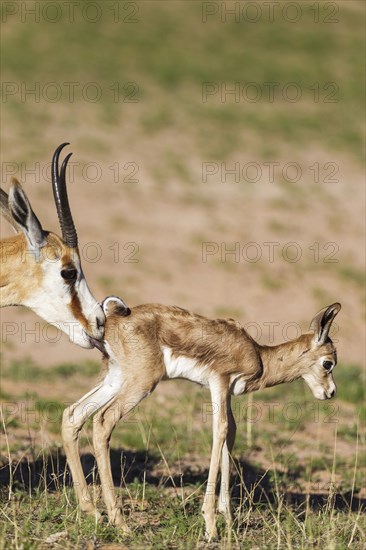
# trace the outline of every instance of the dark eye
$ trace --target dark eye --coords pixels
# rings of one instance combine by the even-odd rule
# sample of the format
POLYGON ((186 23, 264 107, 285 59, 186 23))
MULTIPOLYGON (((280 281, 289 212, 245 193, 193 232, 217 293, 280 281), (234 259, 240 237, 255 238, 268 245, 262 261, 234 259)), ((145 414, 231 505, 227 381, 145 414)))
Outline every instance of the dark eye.
POLYGON ((77 277, 77 270, 74 268, 69 268, 61 271, 61 275, 64 280, 68 281, 72 281, 76 279, 77 277))
POLYGON ((331 361, 324 361, 323 363, 323 367, 327 370, 329 371, 333 366, 333 362, 331 361))

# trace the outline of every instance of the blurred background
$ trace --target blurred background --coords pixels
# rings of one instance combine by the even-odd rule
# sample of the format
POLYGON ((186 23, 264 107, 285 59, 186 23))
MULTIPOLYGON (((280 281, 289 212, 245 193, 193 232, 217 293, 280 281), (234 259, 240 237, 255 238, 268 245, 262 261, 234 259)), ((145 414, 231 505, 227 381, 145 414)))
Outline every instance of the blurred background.
MULTIPOLYGON (((364 224, 363 11, 362 2, 272 4, 236 2, 81 2, 72 4, 32 2, 3 4, 2 103, 2 187, 8 191, 11 175, 18 176, 45 228, 59 232, 50 185, 50 161, 55 147, 68 140, 74 153, 69 178, 69 195, 81 245, 84 270, 91 289, 99 300, 112 293, 122 297, 131 305, 147 302, 176 304, 209 316, 234 316, 262 343, 275 343, 297 336, 320 308, 339 300, 343 307, 332 336, 338 341, 340 362, 362 364, 364 357, 364 224)), ((23 308, 2 309, 2 322, 26 323, 17 329, 3 323, 2 346, 3 361, 26 356, 49 367, 62 359, 98 358, 97 352, 78 349, 64 335, 53 345, 38 318, 23 308)), ((12 234, 2 220, 2 235, 12 234)))
MULTIPOLYGON (((44 228, 59 233, 50 180, 50 162, 55 148, 64 141, 70 141, 69 197, 79 237, 83 267, 91 290, 100 302, 108 294, 120 295, 130 306, 148 302, 174 304, 211 317, 235 317, 261 344, 274 344, 296 337, 320 309, 338 300, 343 306, 330 334, 338 347, 337 400, 316 403, 302 381, 233 401, 240 435, 234 452, 241 458, 247 488, 254 479, 263 493, 276 499, 278 479, 291 485, 286 494, 305 493, 309 523, 297 523, 297 510, 290 507, 286 525, 290 525, 285 547, 308 547, 314 536, 321 548, 349 547, 366 536, 352 512, 364 498, 365 459, 357 444, 366 442, 358 420, 365 417, 364 395, 365 311, 364 278, 365 215, 364 144, 364 2, 312 2, 86 1, 71 2, 2 2, 1 187, 8 191, 12 175, 19 177, 44 228), (313 505, 320 494, 325 495, 328 523, 313 505), (248 418, 246 404, 256 404, 260 422, 248 418), (272 418, 268 414, 270 404, 277 407, 272 418)), ((100 352, 78 348, 23 307, 1 309, 1 397, 3 401, 5 438, 0 449, 0 480, 10 483, 8 462, 16 464, 13 479, 25 492, 4 523, 9 542, 31 532, 37 546, 66 516, 65 527, 74 546, 90 537, 96 525, 66 520, 76 510, 61 486, 48 493, 55 480, 64 480, 65 460, 61 452, 60 426, 62 409, 90 389, 99 375, 100 352), (31 493, 25 480, 31 471, 36 488, 44 475, 47 497, 31 493), (58 468, 47 478, 45 448, 58 468)), ((199 532, 200 491, 205 482, 211 439, 210 421, 203 414, 209 395, 196 386, 179 381, 163 384, 138 409, 131 420, 114 432, 112 460, 116 485, 130 484, 128 501, 135 526, 144 525, 132 499, 148 478, 150 495, 149 528, 142 527, 139 547, 168 547, 177 547, 191 535, 193 548, 199 532), (191 482, 193 514, 182 511, 169 480, 181 485, 183 473, 191 482), (128 475, 121 481, 121 448, 128 475), (161 542, 162 514, 169 533, 161 542)), ((268 527, 282 519, 282 506, 268 519, 268 498, 262 511, 251 507, 253 547, 271 542, 280 548, 276 531, 268 527)), ((81 439, 84 465, 94 479, 89 425, 81 439)), ((1 220, 1 236, 11 235, 11 229, 1 220)), ((110 528, 104 535, 111 541, 120 535, 110 528)))

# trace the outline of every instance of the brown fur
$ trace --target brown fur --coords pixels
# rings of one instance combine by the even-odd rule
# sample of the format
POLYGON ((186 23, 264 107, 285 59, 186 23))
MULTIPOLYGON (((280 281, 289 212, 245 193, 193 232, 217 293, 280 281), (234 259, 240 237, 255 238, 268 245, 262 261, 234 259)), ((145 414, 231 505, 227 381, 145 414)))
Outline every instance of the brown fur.
MULTIPOLYGON (((133 364, 135 370, 140 363, 147 372, 152 368, 160 373, 164 379, 165 370, 161 348, 166 346, 172 349, 174 356, 183 356, 196 360, 198 366, 207 367, 213 372, 217 371, 222 376, 241 373, 245 376, 247 392, 254 391, 282 383, 290 382, 300 377, 304 363, 299 359, 303 350, 311 350, 313 333, 308 333, 293 341, 277 346, 261 346, 250 336, 240 324, 232 319, 210 319, 180 308, 158 304, 147 304, 132 308, 130 317, 125 318, 113 313, 107 317, 105 328, 105 339, 110 345, 122 367, 133 364), (152 358, 152 365, 146 368, 147 356, 152 358)), ((324 349, 324 353, 334 357, 336 351, 330 342, 324 349)))
POLYGON ((12 305, 22 305, 31 294, 39 288, 42 283, 43 275, 42 263, 45 261, 55 261, 61 259, 62 265, 72 264, 70 250, 65 244, 60 237, 53 233, 48 233, 46 237, 46 245, 39 250, 39 259, 33 253, 28 250, 28 244, 24 235, 20 232, 19 234, 0 241, 0 285, 1 289, 0 302, 1 307, 12 305))
MULTIPOLYGON (((44 272, 42 264, 48 261, 52 262, 60 260, 62 269, 76 267, 71 257, 75 254, 79 256, 78 250, 68 248, 60 237, 53 233, 48 233, 46 237, 46 244, 39 251, 39 258, 29 251, 25 236, 21 234, 0 241, 0 303, 1 307, 12 305, 22 305, 41 286, 44 272)), ((82 310, 80 300, 74 288, 70 286, 70 302, 69 307, 74 318, 83 326, 86 331, 90 332, 91 327, 82 310)))
MULTIPOLYGON (((69 246, 57 235, 43 230, 40 222, 32 209, 26 194, 17 180, 13 177, 9 195, 0 189, 0 213, 11 223, 18 234, 0 242, 0 307, 14 305, 26 305, 47 321, 63 330, 69 336, 70 340, 85 348, 92 347, 103 338, 105 317, 102 309, 90 292, 82 272, 78 248, 69 246)), ((57 149, 53 159, 58 161, 58 155, 64 144, 57 149)), ((78 243, 75 239, 71 243, 78 243)), ((64 160, 68 161, 69 156, 64 160)))
POLYGON ((106 323, 106 334, 105 339, 109 342, 115 353, 120 357, 122 352, 127 358, 146 348, 151 348, 155 355, 162 346, 169 346, 173 351, 174 355, 182 355, 197 360, 198 364, 211 366, 220 365, 220 372, 229 374, 235 371, 242 353, 246 353, 248 360, 248 375, 257 375, 259 362, 254 340, 250 337, 240 325, 234 321, 221 319, 212 320, 177 307, 167 306, 156 304, 149 304, 135 307, 131 309, 131 315, 125 319, 115 314, 108 316, 106 323))
POLYGON ((122 305, 109 297, 105 302, 106 323, 105 332, 106 351, 103 361, 106 372, 105 380, 64 412, 62 434, 66 454, 81 509, 95 515, 99 514, 90 498, 80 462, 77 441, 79 431, 89 416, 95 411, 93 443, 103 494, 110 522, 124 530, 128 529, 115 497, 109 458, 109 442, 115 424, 122 419, 163 380, 168 377, 163 350, 169 348, 167 357, 192 359, 191 363, 183 360, 185 371, 169 371, 177 375, 200 381, 209 386, 212 402, 213 442, 207 488, 202 510, 205 520, 207 537, 211 539, 217 535, 215 512, 215 489, 221 461, 221 480, 219 502, 219 511, 223 513, 229 526, 232 522, 229 482, 230 476, 230 456, 235 440, 236 427, 230 401, 231 393, 245 393, 308 376, 314 395, 321 399, 334 396, 335 388, 332 373, 326 372, 322 362, 326 360, 336 363, 336 351, 327 333, 341 304, 332 304, 312 320, 312 331, 290 342, 271 347, 257 344, 236 321, 229 319, 210 319, 179 308, 154 304, 143 305, 132 308, 129 318, 119 314, 122 305))

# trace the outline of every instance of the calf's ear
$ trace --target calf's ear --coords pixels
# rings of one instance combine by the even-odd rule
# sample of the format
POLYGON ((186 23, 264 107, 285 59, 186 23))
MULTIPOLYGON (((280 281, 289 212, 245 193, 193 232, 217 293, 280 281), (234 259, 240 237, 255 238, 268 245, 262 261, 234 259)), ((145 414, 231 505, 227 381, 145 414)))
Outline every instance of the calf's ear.
POLYGON ((319 346, 323 345, 328 337, 329 331, 334 319, 339 312, 341 308, 341 303, 335 303, 321 310, 312 320, 310 324, 309 330, 314 332, 314 339, 315 343, 319 346))

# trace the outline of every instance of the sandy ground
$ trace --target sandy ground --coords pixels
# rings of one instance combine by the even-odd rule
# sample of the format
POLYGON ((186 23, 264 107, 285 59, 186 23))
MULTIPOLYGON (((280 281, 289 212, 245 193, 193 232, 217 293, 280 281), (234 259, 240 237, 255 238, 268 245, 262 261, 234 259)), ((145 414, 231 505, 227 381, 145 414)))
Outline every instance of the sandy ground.
MULTIPOLYGON (((149 174, 150 154, 145 155, 143 144, 140 151, 130 151, 127 158, 140 158, 137 183, 115 184, 107 172, 114 159, 122 160, 117 146, 101 158, 79 154, 77 142, 72 145, 79 163, 98 162, 105 177, 96 185, 84 180, 76 173, 75 182, 69 185, 72 208, 79 235, 83 266, 89 285, 98 300, 109 294, 121 295, 130 305, 147 302, 174 304, 211 316, 234 316, 262 343, 275 343, 296 336, 298 328, 287 325, 296 324, 305 330, 313 315, 322 307, 339 300, 343 307, 336 326, 340 362, 363 364, 364 346, 362 285, 342 275, 349 269, 363 271, 362 249, 364 234, 363 207, 364 191, 361 173, 345 159, 338 159, 341 174, 338 183, 321 185, 310 181, 309 172, 302 188, 264 180, 250 186, 231 181, 202 183, 199 159, 190 160, 191 185, 173 178, 168 183, 160 184, 149 174), (290 256, 295 253, 302 257, 294 263, 290 256), (257 253, 260 260, 252 261, 257 253)), ((98 357, 98 352, 83 350, 71 344, 65 335, 52 344, 41 320, 23 307, 1 309, 3 361, 26 356, 47 367, 62 361, 76 361, 98 357)), ((34 208, 45 228, 59 232, 48 181, 33 182, 28 178, 25 186, 34 208)), ((2 219, 0 232, 4 237, 11 234, 11 230, 2 219)), ((299 164, 309 166, 312 152, 308 150, 299 164)), ((50 152, 40 162, 48 163, 50 152)))

